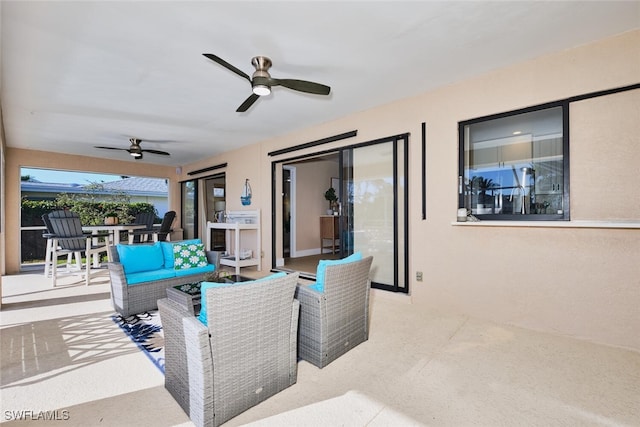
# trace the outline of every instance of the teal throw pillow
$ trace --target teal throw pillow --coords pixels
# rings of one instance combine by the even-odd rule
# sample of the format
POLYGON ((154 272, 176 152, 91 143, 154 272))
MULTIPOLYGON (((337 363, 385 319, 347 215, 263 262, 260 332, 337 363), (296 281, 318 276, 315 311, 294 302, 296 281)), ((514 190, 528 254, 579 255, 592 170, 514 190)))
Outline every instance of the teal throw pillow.
POLYGON ((182 270, 206 266, 208 263, 203 244, 201 243, 191 243, 189 244, 174 244, 173 248, 174 264, 174 270, 182 270))
POLYGON ((362 260, 362 252, 355 252, 355 253, 345 258, 337 260, 320 260, 318 264, 316 275, 316 282, 314 285, 314 289, 324 293, 325 270, 327 266, 332 265, 336 265, 362 260))
MULTIPOLYGON (((201 282, 201 305, 200 312, 198 318, 205 326, 207 326, 206 309, 206 302, 205 293, 206 289, 215 288, 226 286, 230 285, 232 283, 205 282, 201 282)), ((237 283, 242 285, 264 281, 287 276, 285 272, 279 272, 262 278, 251 281, 237 282, 237 283)))

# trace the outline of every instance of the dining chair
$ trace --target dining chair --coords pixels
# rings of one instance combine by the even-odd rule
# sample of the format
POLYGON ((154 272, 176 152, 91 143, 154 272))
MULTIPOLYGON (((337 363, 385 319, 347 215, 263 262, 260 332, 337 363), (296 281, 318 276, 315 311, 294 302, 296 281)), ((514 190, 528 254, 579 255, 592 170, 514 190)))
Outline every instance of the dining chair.
MULTIPOLYGON (((53 211, 49 214, 43 214, 41 217, 46 229, 42 236, 47 240, 45 253, 44 274, 45 277, 49 277, 51 271, 53 252, 53 239, 54 235, 49 217, 50 214, 59 217, 67 217, 78 216, 75 213, 67 210, 60 210, 58 211, 53 211)), ((72 267, 73 256, 75 255, 77 268, 79 271, 81 268, 81 253, 78 252, 68 254, 66 267, 69 271, 72 267)))
POLYGON ((154 231, 154 241, 170 241, 170 233, 173 231, 172 226, 174 220, 176 216, 176 211, 167 211, 164 216, 161 224, 159 230, 154 231))
POLYGON ((134 220, 134 224, 140 224, 145 225, 144 229, 135 230, 128 232, 128 238, 129 244, 137 243, 141 243, 149 241, 153 239, 153 235, 154 229, 153 225, 155 218, 155 213, 151 212, 143 212, 137 214, 134 220))
POLYGON ((107 252, 108 237, 110 233, 91 234, 87 234, 83 232, 80 219, 77 215, 61 217, 56 212, 52 212, 48 217, 51 226, 52 236, 51 252, 52 266, 51 271, 52 283, 55 288, 57 277, 57 260, 59 256, 77 253, 84 253, 85 257, 85 284, 89 285, 91 274, 91 268, 92 264, 91 259, 94 255, 98 256, 102 252, 107 252), (106 242, 99 243, 98 238, 104 238, 106 242))

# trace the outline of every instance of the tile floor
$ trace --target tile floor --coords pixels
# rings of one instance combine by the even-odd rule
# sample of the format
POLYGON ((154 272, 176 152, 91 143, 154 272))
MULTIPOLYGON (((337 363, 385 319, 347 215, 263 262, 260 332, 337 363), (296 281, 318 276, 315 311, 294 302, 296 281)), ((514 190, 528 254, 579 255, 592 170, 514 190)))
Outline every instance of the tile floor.
MULTIPOLYGON (((411 304, 409 297, 373 291, 370 339, 322 370, 304 362, 299 363, 298 383, 230 421, 224 426, 394 426, 417 425, 448 426, 640 426, 640 353, 492 323, 451 314, 431 312, 411 304)), ((9 425, 119 426, 140 425, 169 426, 192 425, 188 418, 163 387, 163 376, 110 319, 108 275, 104 271, 90 287, 84 286, 79 277, 64 278, 61 287, 53 289, 40 273, 3 277, 3 306, 0 315, 1 338, 0 421, 9 425), (69 418, 63 423, 59 421, 11 422, 22 411, 59 411, 52 414, 69 418)))

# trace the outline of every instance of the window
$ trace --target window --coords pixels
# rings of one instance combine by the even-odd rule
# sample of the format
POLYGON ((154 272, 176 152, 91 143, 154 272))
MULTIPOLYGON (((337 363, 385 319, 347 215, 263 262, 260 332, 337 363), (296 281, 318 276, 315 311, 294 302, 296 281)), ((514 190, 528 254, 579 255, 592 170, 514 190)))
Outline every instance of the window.
POLYGON ((459 127, 459 207, 465 208, 481 220, 569 220, 568 191, 568 102, 558 102, 528 109, 460 122, 459 127))

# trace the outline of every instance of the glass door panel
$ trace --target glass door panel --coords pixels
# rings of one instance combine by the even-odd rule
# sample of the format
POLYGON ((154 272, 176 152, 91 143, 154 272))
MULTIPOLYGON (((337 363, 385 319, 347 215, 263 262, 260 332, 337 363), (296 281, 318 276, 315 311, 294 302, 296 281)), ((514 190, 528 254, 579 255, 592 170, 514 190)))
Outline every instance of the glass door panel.
POLYGON ((183 239, 190 239, 198 237, 198 231, 196 226, 197 222, 197 191, 198 187, 196 180, 181 182, 181 199, 183 235, 183 239))
POLYGON ((393 291, 408 292, 407 262, 407 187, 406 183, 408 135, 401 135, 319 154, 272 163, 273 236, 280 236, 272 241, 273 255, 272 268, 299 271, 307 278, 314 279, 318 260, 343 258, 359 250, 365 256, 373 255, 372 287, 393 291), (339 206, 339 215, 335 216, 338 229, 336 253, 323 253, 320 220, 324 219, 327 204, 314 205, 310 214, 302 215, 298 211, 312 204, 328 188, 324 178, 330 179, 333 187, 334 178, 338 179, 337 191, 339 206), (288 224, 290 234, 297 234, 296 244, 291 240, 290 257, 285 257, 283 240, 288 224), (312 195, 310 199, 295 203, 296 193, 312 195), (287 190, 286 175, 291 179, 291 188, 287 190), (311 240, 301 238, 305 233, 312 236, 311 240), (285 168, 291 169, 290 175, 282 173, 285 168))
POLYGON ((342 235, 345 239, 345 255, 360 251, 364 256, 373 255, 372 280, 374 287, 388 288, 398 291, 406 291, 405 262, 406 221, 404 165, 406 161, 404 145, 398 144, 396 139, 388 142, 345 150, 343 154, 342 194, 347 195, 343 204, 344 228, 342 235))
MULTIPOLYGON (((226 241, 225 230, 221 229, 215 229, 207 230, 206 222, 223 222, 226 210, 226 201, 225 174, 222 174, 202 179, 204 189, 203 200, 203 209, 202 213, 204 218, 202 226, 204 233, 210 233, 209 237, 211 244, 211 249, 217 251, 225 251, 226 247, 226 241)), ((202 239, 206 241, 206 236, 202 239)))

